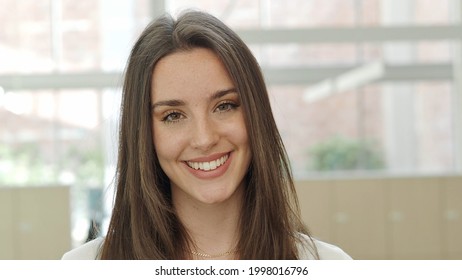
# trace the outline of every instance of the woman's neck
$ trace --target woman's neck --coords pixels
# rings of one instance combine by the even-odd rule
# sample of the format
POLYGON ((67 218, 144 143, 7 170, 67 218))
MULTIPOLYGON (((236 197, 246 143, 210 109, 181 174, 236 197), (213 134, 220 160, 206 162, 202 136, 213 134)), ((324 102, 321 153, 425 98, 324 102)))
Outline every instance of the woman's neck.
POLYGON ((191 199, 187 200, 183 199, 180 201, 175 200, 175 196, 173 196, 173 202, 179 219, 183 224, 191 238, 192 244, 191 252, 188 252, 192 258, 201 259, 226 259, 238 257, 235 251, 239 236, 239 221, 242 202, 243 188, 241 187, 227 200, 223 202, 214 204, 205 204, 191 199))

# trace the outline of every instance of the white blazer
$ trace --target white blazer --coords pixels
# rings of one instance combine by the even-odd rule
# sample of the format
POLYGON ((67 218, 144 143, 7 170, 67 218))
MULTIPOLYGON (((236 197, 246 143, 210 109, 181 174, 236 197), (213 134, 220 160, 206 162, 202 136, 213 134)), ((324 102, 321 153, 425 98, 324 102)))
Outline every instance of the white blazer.
MULTIPOLYGON (((64 260, 95 260, 99 258, 100 249, 104 241, 104 237, 100 237, 93 240, 64 254, 62 258, 64 260)), ((352 258, 341 249, 339 247, 314 239, 312 239, 318 251, 319 256, 321 260, 351 260, 352 258)), ((311 260, 316 259, 312 253, 309 249, 309 244, 313 244, 307 235, 300 234, 302 238, 302 242, 297 245, 299 252, 299 258, 303 260, 311 260)))

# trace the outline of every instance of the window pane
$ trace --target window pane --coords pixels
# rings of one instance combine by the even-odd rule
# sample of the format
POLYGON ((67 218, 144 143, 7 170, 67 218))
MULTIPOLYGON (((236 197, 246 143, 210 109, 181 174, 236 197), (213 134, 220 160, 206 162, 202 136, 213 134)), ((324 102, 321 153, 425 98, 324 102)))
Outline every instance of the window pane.
MULTIPOLYGON (((91 212, 91 202, 97 195, 94 190, 102 190, 104 186, 105 153, 102 140, 103 121, 101 92, 90 90, 61 90, 53 91, 9 92, 3 95, 0 108, 0 113, 3 124, 0 128, 0 186, 39 186, 62 185, 71 187, 74 231, 79 232, 76 238, 86 238, 88 228, 76 228, 77 223, 82 220, 87 221, 94 215, 102 215, 102 210, 98 213, 91 212)), ((98 207, 102 207, 101 200, 98 207)))
POLYGON ((2 8, 0 12, 0 23, 2 27, 0 33, 0 73, 28 73, 47 72, 52 70, 53 66, 53 62, 51 58, 51 42, 49 39, 51 35, 50 30, 50 1, 38 0, 40 1, 2 1, 2 8))
POLYGON ((368 86, 355 91, 345 91, 309 103, 302 98, 307 88, 290 86, 272 86, 270 90, 276 118, 296 175, 303 177, 313 173, 328 171, 369 171, 385 173, 429 173, 454 171, 454 145, 452 131, 451 82, 423 82, 414 84, 406 83, 391 83, 368 86))

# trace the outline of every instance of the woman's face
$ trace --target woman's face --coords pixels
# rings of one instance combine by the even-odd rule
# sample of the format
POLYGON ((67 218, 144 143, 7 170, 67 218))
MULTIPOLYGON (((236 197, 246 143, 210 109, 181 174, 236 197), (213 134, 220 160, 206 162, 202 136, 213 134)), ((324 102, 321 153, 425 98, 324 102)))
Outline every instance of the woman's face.
POLYGON ((195 48, 191 50, 174 53, 163 58, 157 63, 154 69, 151 96, 153 119, 153 140, 156 152, 162 169, 170 179, 174 203, 196 202, 207 204, 215 204, 240 198, 238 194, 243 188, 243 181, 251 160, 251 152, 249 146, 243 111, 238 93, 221 61, 212 51, 202 48, 195 48))

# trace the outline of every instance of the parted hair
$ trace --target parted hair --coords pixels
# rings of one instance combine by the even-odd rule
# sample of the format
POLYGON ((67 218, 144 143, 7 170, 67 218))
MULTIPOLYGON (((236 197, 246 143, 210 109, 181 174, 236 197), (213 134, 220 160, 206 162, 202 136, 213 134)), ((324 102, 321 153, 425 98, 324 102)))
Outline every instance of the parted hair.
MULTIPOLYGON (((273 116, 265 82, 259 65, 249 49, 236 33, 215 17, 201 11, 185 11, 176 20, 168 14, 155 20, 145 28, 133 47, 128 60, 124 78, 119 137, 118 161, 115 180, 116 188, 115 200, 109 227, 100 255, 101 259, 186 259, 190 257, 187 252, 194 246, 188 233, 177 216, 172 203, 169 179, 161 168, 154 148, 150 96, 153 82, 152 75, 157 62, 167 55, 196 48, 206 48, 214 52, 222 61, 240 97, 252 156, 250 165, 245 178, 245 187, 240 217, 237 250, 240 259, 295 259, 299 257, 297 247, 301 233, 309 235, 301 220, 298 202, 287 155, 273 116)), ((313 255, 318 256, 313 244, 310 248, 313 255)))

